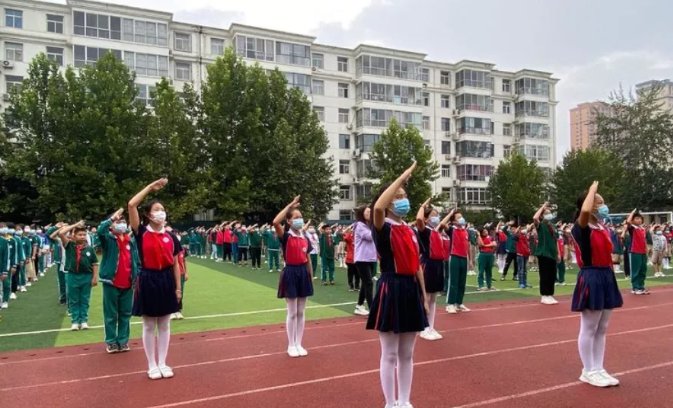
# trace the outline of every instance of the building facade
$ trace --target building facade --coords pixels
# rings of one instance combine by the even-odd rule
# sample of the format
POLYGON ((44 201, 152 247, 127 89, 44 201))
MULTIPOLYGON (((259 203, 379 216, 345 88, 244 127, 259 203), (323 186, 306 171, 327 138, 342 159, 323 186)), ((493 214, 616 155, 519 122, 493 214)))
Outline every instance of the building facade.
POLYGON ((637 84, 636 86, 636 90, 639 91, 656 87, 660 87, 659 94, 659 99, 662 104, 661 109, 665 110, 669 112, 673 113, 673 82, 668 79, 663 80, 652 80, 637 84))
POLYGON ((541 167, 550 171, 554 165, 556 116, 555 80, 550 73, 526 69, 514 72, 500 71, 493 64, 466 60, 455 63, 431 61, 422 53, 364 45, 351 49, 318 44, 315 37, 235 24, 225 30, 174 21, 171 13, 83 0, 69 0, 63 5, 30 0, 3 0, 1 35, 0 93, 6 105, 8 89, 19 84, 26 75, 28 62, 41 51, 61 65, 79 66, 95 63, 99 56, 110 50, 136 72, 140 99, 149 104, 154 84, 163 76, 170 77, 178 90, 188 81, 198 90, 206 77, 206 66, 222 55, 226 47, 233 47, 244 60, 269 69, 280 68, 290 85, 304 90, 329 137, 330 145, 327 157, 334 160, 336 177, 340 186, 340 201, 328 215, 331 220, 347 220, 358 200, 371 194, 371 181, 367 173, 373 164, 369 155, 374 144, 391 119, 419 129, 440 167, 440 176, 433 184, 433 192, 448 194, 451 205, 483 207, 490 201, 486 187, 490 176, 500 161, 516 150, 537 161, 541 167))
POLYGON ((597 101, 595 102, 588 102, 579 104, 570 110, 570 145, 572 150, 583 150, 588 148, 593 143, 596 136, 596 127, 595 120, 598 113, 606 115, 610 114, 610 105, 604 102, 597 101))

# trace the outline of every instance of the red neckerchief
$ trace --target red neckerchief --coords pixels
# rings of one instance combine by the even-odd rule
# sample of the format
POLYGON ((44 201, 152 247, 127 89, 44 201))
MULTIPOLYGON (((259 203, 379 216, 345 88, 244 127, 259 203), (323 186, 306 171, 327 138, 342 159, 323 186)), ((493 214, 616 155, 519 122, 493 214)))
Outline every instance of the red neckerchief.
POLYGON ((76 251, 76 272, 79 272, 79 268, 81 257, 81 252, 85 247, 85 245, 83 244, 81 245, 76 245, 75 249, 76 251))

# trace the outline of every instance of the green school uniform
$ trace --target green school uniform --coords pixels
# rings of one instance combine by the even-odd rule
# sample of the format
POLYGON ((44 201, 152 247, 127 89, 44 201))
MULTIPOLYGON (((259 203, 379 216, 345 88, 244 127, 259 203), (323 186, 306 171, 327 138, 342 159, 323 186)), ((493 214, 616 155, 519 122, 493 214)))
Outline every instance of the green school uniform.
POLYGON ((506 234, 507 238, 506 242, 505 249, 507 253, 516 253, 516 241, 514 236, 510 231, 508 226, 506 226, 502 228, 503 232, 506 234))
POLYGON ((98 264, 98 259, 96 255, 95 249, 91 246, 84 245, 79 248, 79 260, 78 257, 78 246, 72 241, 66 245, 66 263, 65 268, 67 272, 67 289, 69 309, 71 314, 71 320, 73 324, 87 323, 92 283, 94 266, 98 264))
MULTIPOLYGON (((59 294, 59 304, 66 304, 67 300, 66 289, 66 279, 64 270, 63 249, 60 239, 57 237, 51 240, 51 245, 53 260, 56 265, 59 294)), ((58 228, 54 226, 46 230, 47 236, 51 236, 58 228)))
MULTIPOLYGON (((7 271, 5 280, 2 283, 2 290, 3 302, 8 302, 11 291, 11 269, 15 267, 17 262, 17 254, 15 241, 10 237, 0 237, 0 240, 4 245, 6 249, 6 267, 7 271)), ((3 269, 3 276, 5 273, 3 269)))
POLYGON ((334 281, 335 262, 334 264, 336 242, 338 234, 334 235, 320 234, 319 241, 321 262, 322 264, 322 273, 321 278, 324 283, 329 279, 330 283, 334 281))
POLYGON ((263 234, 265 242, 267 249, 267 259, 270 271, 274 270, 280 270, 279 261, 280 245, 280 241, 274 231, 270 230, 265 230, 263 234))
POLYGON ((556 230, 554 226, 547 221, 543 221, 538 224, 537 231, 538 241, 533 254, 539 257, 545 257, 556 261, 558 257, 558 246, 556 238, 556 230))
POLYGON ((25 263, 21 266, 19 278, 19 286, 25 286, 27 282, 27 263, 32 261, 32 256, 33 246, 32 239, 27 236, 23 236, 19 239, 21 239, 21 245, 23 250, 24 258, 25 263))
POLYGON ((258 231, 254 231, 249 234, 249 244, 251 248, 261 248, 262 238, 258 231))

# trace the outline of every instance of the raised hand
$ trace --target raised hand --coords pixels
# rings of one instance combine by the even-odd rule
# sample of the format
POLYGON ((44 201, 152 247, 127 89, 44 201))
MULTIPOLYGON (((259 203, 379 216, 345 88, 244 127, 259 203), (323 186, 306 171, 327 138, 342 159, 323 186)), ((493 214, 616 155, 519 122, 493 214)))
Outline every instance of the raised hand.
POLYGON ((161 178, 151 183, 149 186, 150 191, 155 192, 156 192, 162 189, 166 186, 168 182, 168 178, 161 178))

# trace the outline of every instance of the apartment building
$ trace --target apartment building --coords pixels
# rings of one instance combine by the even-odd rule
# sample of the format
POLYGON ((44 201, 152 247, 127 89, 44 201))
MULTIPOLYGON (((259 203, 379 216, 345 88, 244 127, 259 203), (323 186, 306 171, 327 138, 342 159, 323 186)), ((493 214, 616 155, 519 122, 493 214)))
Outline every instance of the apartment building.
POLYGON ((595 121, 598 114, 609 115, 611 111, 609 104, 600 101, 588 102, 579 104, 570 110, 570 145, 572 150, 584 150, 591 146, 595 139, 596 135, 596 126, 595 121))

